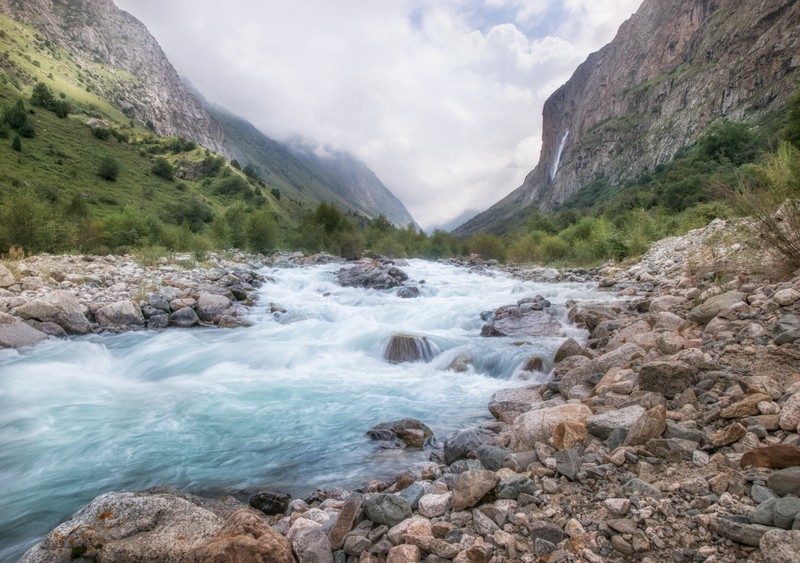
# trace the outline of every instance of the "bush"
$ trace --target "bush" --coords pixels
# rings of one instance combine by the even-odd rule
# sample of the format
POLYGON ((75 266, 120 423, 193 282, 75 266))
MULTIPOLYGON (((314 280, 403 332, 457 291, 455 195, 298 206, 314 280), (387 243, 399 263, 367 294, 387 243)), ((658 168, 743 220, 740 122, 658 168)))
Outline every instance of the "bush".
POLYGON ((0 209, 0 240, 2 244, 0 251, 4 252, 11 246, 23 247, 29 253, 54 250, 59 240, 60 227, 56 222, 50 206, 40 200, 33 192, 26 190, 8 193, 0 209))
POLYGON ((27 121, 28 116, 21 98, 13 106, 9 106, 4 109, 3 120, 13 129, 19 129, 27 121))
POLYGON ((48 86, 43 82, 39 82, 34 87, 30 101, 32 105, 48 109, 52 109, 56 101, 48 86))
POLYGON ((120 172, 120 164, 113 156, 107 156, 102 159, 98 168, 98 175, 102 178, 108 181, 116 181, 120 172))
POLYGON ((162 157, 158 157, 151 168, 151 172, 155 175, 160 177, 171 182, 174 178, 174 170, 172 165, 166 159, 162 157))
POLYGON ((71 106, 67 101, 63 100, 59 100, 54 103, 52 110, 56 116, 63 119, 67 118, 71 111, 71 106))
POLYGON ((479 233, 471 237, 467 242, 467 247, 470 253, 477 254, 486 260, 494 259, 501 261, 505 259, 505 245, 502 239, 496 235, 489 233, 479 233))
POLYGON ((761 147, 761 143, 757 135, 747 123, 735 122, 723 118, 710 125, 699 140, 698 145, 699 157, 715 160, 719 162, 728 161, 737 166, 755 160, 761 147))
POLYGON ((11 147, 14 151, 21 152, 22 150, 22 146, 21 139, 19 135, 15 135, 12 141, 11 147))
POLYGON ((92 127, 91 130, 93 136, 101 140, 106 140, 111 136, 112 132, 110 128, 100 127, 92 127))
POLYGON ((247 220, 246 231, 247 248, 254 252, 266 252, 275 248, 277 240, 277 228, 275 223, 268 208, 264 207, 249 216, 247 220))
POLYGON ((554 235, 546 235, 542 240, 539 246, 539 252, 544 262, 548 263, 562 260, 567 257, 570 251, 570 245, 566 240, 554 235))
POLYGON ((23 124, 18 130, 19 135, 24 138, 34 138, 36 134, 35 127, 31 119, 27 118, 23 124))

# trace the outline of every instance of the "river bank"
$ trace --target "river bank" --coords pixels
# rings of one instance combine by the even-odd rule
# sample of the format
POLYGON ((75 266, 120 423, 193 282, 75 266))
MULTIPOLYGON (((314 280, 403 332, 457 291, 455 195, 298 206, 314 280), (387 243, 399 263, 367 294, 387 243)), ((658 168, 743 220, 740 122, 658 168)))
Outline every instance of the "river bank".
MULTIPOLYGON (((371 481, 358 491, 324 490, 303 499, 286 498, 279 489, 253 496, 259 514, 232 499, 210 500, 162 489, 141 493, 112 493, 98 498, 26 556, 25 561, 68 560, 71 555, 109 560, 155 560, 394 561, 591 561, 616 560, 683 561, 793 561, 800 531, 788 531, 799 521, 800 409, 800 277, 781 282, 769 280, 769 273, 744 271, 740 260, 746 249, 726 240, 724 224, 718 224, 656 245, 638 264, 628 268, 608 267, 596 272, 511 269, 522 279, 599 275, 599 284, 626 301, 568 303, 568 319, 589 333, 585 343, 567 339, 553 356, 552 382, 497 391, 488 404, 494 421, 447 435, 441 448, 426 447, 429 461, 416 463, 393 478, 371 481)), ((545 309, 525 299, 516 308, 538 315, 545 309)))

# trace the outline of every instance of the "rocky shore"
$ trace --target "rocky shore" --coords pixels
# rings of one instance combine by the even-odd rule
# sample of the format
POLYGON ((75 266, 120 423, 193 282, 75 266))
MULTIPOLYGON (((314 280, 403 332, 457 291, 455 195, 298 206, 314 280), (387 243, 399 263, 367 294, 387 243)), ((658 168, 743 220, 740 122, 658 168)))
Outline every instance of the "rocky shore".
MULTIPOLYGON (((444 437, 442 448, 433 448, 425 421, 390 421, 373 429, 370 436, 406 447, 430 450, 430 461, 417 463, 387 482, 373 480, 357 491, 317 491, 307 499, 292 498, 281 491, 264 491, 250 498, 249 506, 234 499, 205 499, 166 489, 103 494, 50 534, 23 557, 23 562, 84 560, 117 561, 437 562, 630 561, 797 561, 800 544, 800 275, 785 282, 746 270, 746 249, 726 236, 731 227, 717 221, 704 229, 658 243, 636 266, 607 267, 597 271, 517 270, 512 273, 528 279, 597 279, 608 291, 628 297, 623 301, 569 304, 569 320, 590 332, 586 345, 567 339, 554 358, 553 380, 549 384, 500 390, 490 399, 488 409, 494 420, 444 437)), ((532 298, 487 315, 487 337, 503 331, 553 330, 546 300, 532 298)), ((213 279, 192 277, 197 292, 209 282, 253 283, 257 263, 218 260, 213 279)), ((102 327, 96 316, 105 306, 76 294, 91 329, 102 327)), ((16 315, 25 302, 9 307, 9 299, 35 300, 15 277, 20 288, 0 297, 16 315)), ((378 280, 404 280, 396 271, 381 277, 372 264, 362 267, 378 280)), ((176 287, 165 281, 180 273, 172 271, 160 278, 164 287, 176 287)), ((138 300, 141 310, 150 305, 150 294, 138 300)), ((41 283, 61 283, 38 272, 41 283)), ((132 266, 111 262, 109 272, 132 266)))

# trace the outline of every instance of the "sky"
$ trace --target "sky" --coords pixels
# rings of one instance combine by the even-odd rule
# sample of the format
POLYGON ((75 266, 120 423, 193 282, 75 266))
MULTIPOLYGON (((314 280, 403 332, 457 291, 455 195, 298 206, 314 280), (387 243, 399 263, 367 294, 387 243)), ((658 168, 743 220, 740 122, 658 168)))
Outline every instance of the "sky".
POLYGON ((225 0, 115 0, 116 4, 142 21, 156 38, 178 72, 211 102, 249 120, 265 134, 278 140, 301 139, 337 150, 346 150, 365 162, 404 204, 422 227, 429 229, 471 210, 482 211, 518 187, 538 161, 541 142, 541 113, 545 99, 571 76, 576 67, 591 53, 610 41, 623 21, 638 8, 639 0, 225 0))

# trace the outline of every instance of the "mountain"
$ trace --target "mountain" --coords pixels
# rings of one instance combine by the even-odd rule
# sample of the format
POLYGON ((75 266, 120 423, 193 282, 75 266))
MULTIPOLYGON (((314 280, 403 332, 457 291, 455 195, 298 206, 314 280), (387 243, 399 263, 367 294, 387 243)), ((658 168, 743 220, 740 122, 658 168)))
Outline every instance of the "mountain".
POLYGON ((86 87, 109 101, 130 118, 149 124, 156 132, 164 136, 181 136, 195 141, 199 144, 229 158, 231 153, 225 143, 222 129, 205 110, 198 100, 190 94, 157 42, 142 23, 132 16, 116 7, 112 0, 0 0, 0 12, 37 28, 47 40, 68 51, 84 70, 82 77, 86 87), (98 64, 106 67, 100 72, 91 72, 98 64))
POLYGON ((311 207, 322 201, 335 204, 340 208, 356 215, 374 219, 382 215, 397 226, 404 226, 415 221, 400 200, 390 192, 366 165, 345 152, 335 151, 321 156, 316 153, 310 145, 300 142, 284 144, 268 137, 246 120, 222 109, 208 106, 208 110, 223 128, 226 141, 231 147, 233 156, 244 165, 250 164, 266 183, 292 198, 311 207))
POLYGON ((460 237, 482 231, 504 232, 534 207, 548 212, 594 182, 622 183, 673 159, 681 150, 695 142, 709 124, 721 117, 756 122, 783 106, 800 82, 800 2, 793 0, 645 0, 637 12, 621 26, 613 41, 586 59, 563 86, 550 96, 543 107, 543 135, 539 163, 519 188, 455 231, 460 237))
POLYGON ((346 201, 356 210, 372 218, 382 215, 397 227, 404 227, 411 223, 417 226, 413 218, 403 204, 379 179, 367 165, 350 154, 340 150, 329 150, 301 142, 289 143, 289 150, 332 190, 346 201))

